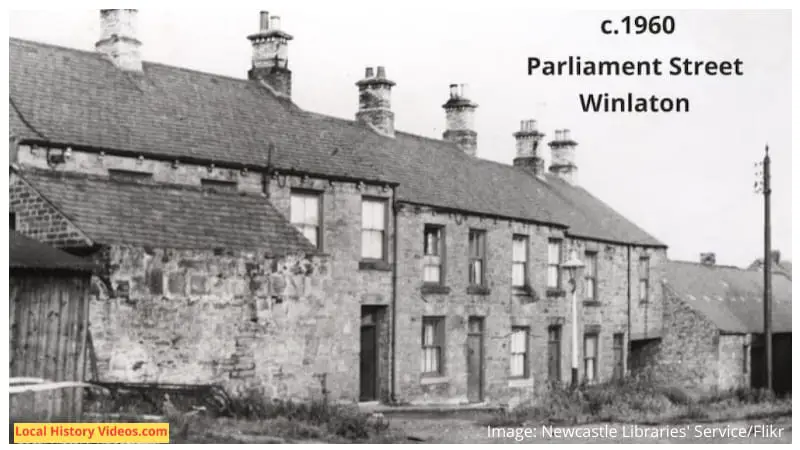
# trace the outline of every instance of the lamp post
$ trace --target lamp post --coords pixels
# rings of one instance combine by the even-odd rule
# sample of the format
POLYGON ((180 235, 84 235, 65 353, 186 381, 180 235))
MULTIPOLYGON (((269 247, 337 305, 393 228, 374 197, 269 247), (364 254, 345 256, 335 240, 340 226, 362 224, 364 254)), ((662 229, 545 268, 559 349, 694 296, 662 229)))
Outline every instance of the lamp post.
POLYGON ((584 267, 584 263, 579 259, 576 250, 572 248, 569 260, 562 264, 562 268, 566 268, 570 277, 569 281, 572 294, 572 308, 571 312, 572 318, 572 349, 571 380, 572 386, 577 386, 578 382, 578 316, 577 311, 578 307, 577 298, 577 283, 578 271, 584 267))

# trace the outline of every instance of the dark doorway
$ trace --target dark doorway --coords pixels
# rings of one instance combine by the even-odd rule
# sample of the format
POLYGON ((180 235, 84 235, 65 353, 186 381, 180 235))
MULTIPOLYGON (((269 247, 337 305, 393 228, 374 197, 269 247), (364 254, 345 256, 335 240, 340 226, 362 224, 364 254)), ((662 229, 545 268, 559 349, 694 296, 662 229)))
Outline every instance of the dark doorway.
POLYGON ((467 368, 468 372, 467 376, 468 400, 473 403, 477 403, 483 400, 483 317, 470 317, 468 324, 467 347, 467 368))
MULTIPOLYGON (((772 339, 773 356, 772 360, 773 372, 773 389, 776 394, 780 395, 784 395, 791 392, 791 333, 774 333, 772 339)), ((763 334, 754 334, 751 349, 751 386, 755 388, 762 388, 766 387, 765 364, 765 350, 763 334)))
POLYGON ((360 346, 360 401, 373 401, 378 399, 378 309, 367 306, 361 306, 360 346))
POLYGON ((548 381, 561 381, 561 326, 557 325, 548 327, 548 381))

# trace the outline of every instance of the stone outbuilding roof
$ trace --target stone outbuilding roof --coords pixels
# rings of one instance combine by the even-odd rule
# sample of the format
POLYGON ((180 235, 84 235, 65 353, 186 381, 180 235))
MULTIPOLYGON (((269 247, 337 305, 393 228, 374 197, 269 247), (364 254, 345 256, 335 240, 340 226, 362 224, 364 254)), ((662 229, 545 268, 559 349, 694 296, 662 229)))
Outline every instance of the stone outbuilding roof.
MULTIPOLYGON (((720 331, 728 333, 764 333, 763 306, 763 273, 729 266, 708 265, 699 263, 670 261, 664 265, 664 286, 667 291, 677 296, 692 308, 706 317, 717 326, 720 331)), ((772 275, 773 300, 772 305, 772 324, 774 333, 792 332, 791 303, 791 281, 781 275, 772 275)))
POLYGON ((403 202, 562 227, 571 235, 608 242, 658 247, 666 246, 583 189, 547 175, 539 179, 516 167, 467 156, 451 142, 397 132, 394 138, 385 137, 357 122, 304 111, 284 97, 280 97, 257 82, 145 62, 141 74, 124 73, 100 54, 11 38, 10 43, 10 133, 22 143, 72 146, 77 149, 151 158, 262 169, 268 166, 283 173, 297 173, 397 185, 397 199, 403 202))
POLYGON ((212 192, 198 188, 113 180, 97 176, 50 171, 26 170, 17 174, 88 237, 95 244, 121 244, 168 248, 219 249, 244 249, 261 250, 270 256, 280 256, 299 253, 309 255, 317 253, 317 249, 304 237, 261 195, 247 195, 236 193, 212 192))

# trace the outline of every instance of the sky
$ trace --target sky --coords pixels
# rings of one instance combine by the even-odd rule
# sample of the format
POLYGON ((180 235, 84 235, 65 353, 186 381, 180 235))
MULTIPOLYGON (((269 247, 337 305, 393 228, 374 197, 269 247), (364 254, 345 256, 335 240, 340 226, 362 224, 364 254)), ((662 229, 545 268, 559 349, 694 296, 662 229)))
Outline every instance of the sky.
MULTIPOLYGON (((420 8, 418 3, 394 3, 387 9, 373 3, 296 1, 274 0, 265 3, 271 14, 281 16, 282 28, 294 36, 289 48, 289 64, 293 74, 292 100, 307 110, 353 119, 357 106, 356 81, 363 77, 365 67, 383 65, 394 82, 392 101, 396 129, 440 139, 445 118, 441 105, 447 100, 449 83, 468 83, 470 98, 477 103, 478 157, 511 164, 516 152, 512 135, 522 119, 536 119, 548 141, 557 129, 568 128, 577 143, 578 183, 667 245, 670 259, 697 261, 701 252, 715 252, 718 263, 744 266, 763 254, 763 197, 753 191, 757 168, 768 142, 772 159, 772 244, 786 258, 791 259, 791 16, 789 11, 601 11, 534 9, 524 4, 504 3, 502 8, 455 1, 437 1, 420 8), (674 56, 704 60, 741 60, 743 75, 724 77, 580 77, 527 75, 528 57, 562 60, 571 56, 609 60, 668 60, 674 56), (689 98, 689 113, 594 113, 581 110, 578 94, 605 93, 609 94, 689 98), (623 16, 673 16, 675 25, 672 34, 601 34, 601 21, 611 18, 620 29, 623 16)), ((251 48, 246 36, 258 31, 258 9, 192 9, 144 9, 139 12, 139 35, 144 59, 244 79, 250 66, 251 48)), ((9 34, 16 37, 92 51, 100 32, 98 10, 11 11, 9 34)))

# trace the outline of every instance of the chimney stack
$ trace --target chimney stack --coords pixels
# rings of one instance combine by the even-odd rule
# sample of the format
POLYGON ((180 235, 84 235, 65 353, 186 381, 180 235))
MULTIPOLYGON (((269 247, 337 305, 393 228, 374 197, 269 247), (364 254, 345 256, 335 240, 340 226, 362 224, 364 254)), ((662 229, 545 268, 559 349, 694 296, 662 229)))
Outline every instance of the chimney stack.
POLYGON ((700 260, 701 264, 708 266, 714 266, 716 263, 716 258, 715 253, 711 252, 707 253, 701 253, 700 256, 700 260))
POLYGON ((100 9, 101 35, 95 46, 96 51, 105 55, 119 69, 130 72, 143 72, 140 50, 142 44, 137 38, 138 11, 134 9, 100 9))
POLYGON ((575 147, 579 144, 570 138, 570 129, 555 130, 555 139, 548 144, 551 148, 551 163, 548 171, 571 184, 577 184, 577 166, 575 162, 575 147))
POLYGON ((467 85, 463 84, 459 85, 455 84, 450 84, 450 97, 443 107, 446 113, 446 129, 443 134, 443 138, 456 144, 462 151, 471 156, 476 156, 477 152, 477 133, 474 129, 474 117, 475 111, 478 105, 469 100, 467 94, 467 85))
POLYGON ((288 42, 294 38, 281 29, 279 16, 269 16, 268 11, 261 11, 259 18, 259 31, 247 37, 251 41, 253 49, 252 58, 252 67, 248 72, 248 78, 265 82, 279 94, 291 98, 291 72, 288 67, 288 42))
POLYGON ((542 176, 544 173, 544 160, 539 149, 539 144, 544 135, 538 131, 536 120, 524 120, 520 122, 520 130, 512 134, 516 140, 516 156, 513 161, 514 166, 528 170, 536 176, 542 176))
POLYGON ((366 68, 364 78, 356 83, 359 91, 359 106, 356 115, 357 121, 372 126, 379 132, 389 137, 394 137, 394 114, 391 110, 391 91, 395 83, 386 77, 386 69, 382 66, 377 66, 377 74, 371 66, 366 68))

